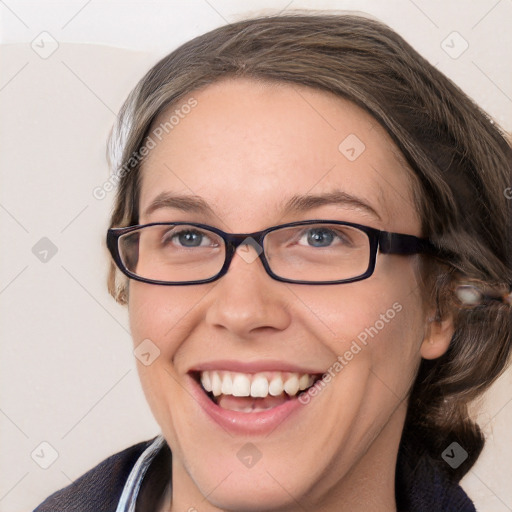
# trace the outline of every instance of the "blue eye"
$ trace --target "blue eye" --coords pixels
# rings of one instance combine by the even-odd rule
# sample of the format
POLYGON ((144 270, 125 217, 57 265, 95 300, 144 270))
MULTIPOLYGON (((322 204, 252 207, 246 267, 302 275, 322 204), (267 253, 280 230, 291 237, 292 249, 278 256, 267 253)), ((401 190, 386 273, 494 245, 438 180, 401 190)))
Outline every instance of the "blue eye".
POLYGON ((317 229, 315 230, 311 230, 308 234, 308 243, 315 246, 328 246, 333 242, 334 238, 334 234, 330 231, 326 229, 317 229))
POLYGON ((327 247, 331 245, 336 237, 339 238, 332 230, 324 228, 314 228, 308 230, 301 238, 300 242, 307 241, 307 244, 316 247, 327 247), (306 238, 306 240, 303 239, 306 238))
POLYGON ((161 239, 161 243, 163 247, 175 246, 177 248, 215 247, 218 245, 213 237, 213 233, 208 233, 192 227, 186 228, 174 228, 163 233, 161 239))
POLYGON ((204 236, 202 233, 191 231, 183 231, 174 235, 172 238, 173 242, 176 238, 178 240, 180 245, 187 247, 197 247, 202 245, 202 241, 204 236))

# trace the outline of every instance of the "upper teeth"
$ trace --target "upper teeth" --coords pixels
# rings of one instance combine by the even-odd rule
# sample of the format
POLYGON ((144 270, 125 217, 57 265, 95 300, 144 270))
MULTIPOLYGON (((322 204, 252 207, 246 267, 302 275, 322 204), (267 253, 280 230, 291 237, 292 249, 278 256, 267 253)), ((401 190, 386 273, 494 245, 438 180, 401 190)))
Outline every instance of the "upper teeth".
POLYGON ((249 374, 225 371, 201 371, 200 376, 201 383, 206 392, 212 392, 214 396, 225 395, 232 395, 236 397, 243 397, 266 398, 269 394, 272 396, 279 396, 284 392, 290 396, 294 396, 300 391, 305 390, 313 384, 315 379, 311 374, 303 374, 283 372, 266 372, 254 374, 249 374))

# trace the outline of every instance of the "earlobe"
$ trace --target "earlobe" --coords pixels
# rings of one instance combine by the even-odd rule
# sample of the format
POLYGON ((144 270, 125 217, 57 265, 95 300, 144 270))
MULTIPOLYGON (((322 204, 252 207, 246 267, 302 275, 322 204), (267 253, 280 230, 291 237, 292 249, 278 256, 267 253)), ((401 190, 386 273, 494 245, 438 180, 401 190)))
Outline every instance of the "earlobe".
POLYGON ((420 350, 421 356, 425 359, 435 359, 442 356, 447 351, 454 333, 454 324, 452 315, 447 315, 444 319, 434 318, 428 318, 426 321, 425 336, 422 342, 420 350))

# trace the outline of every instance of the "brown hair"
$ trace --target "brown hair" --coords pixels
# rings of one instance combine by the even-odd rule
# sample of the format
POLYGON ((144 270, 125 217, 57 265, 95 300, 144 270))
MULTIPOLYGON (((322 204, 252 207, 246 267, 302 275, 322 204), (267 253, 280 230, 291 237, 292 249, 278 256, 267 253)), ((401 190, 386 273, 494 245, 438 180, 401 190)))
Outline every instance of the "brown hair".
MULTIPOLYGON (((434 361, 423 360, 411 392, 405 428, 429 454, 434 462, 439 462, 442 451, 453 441, 457 441, 470 455, 456 471, 443 462, 439 464, 456 481, 475 463, 483 445, 483 435, 469 417, 467 404, 490 386, 505 368, 511 351, 511 307, 496 301, 471 308, 455 308, 453 280, 469 277, 491 286, 512 283, 511 204, 505 192, 511 183, 511 149, 500 128, 455 85, 432 66, 398 35, 383 24, 360 16, 294 14, 250 19, 222 27, 189 41, 161 60, 143 77, 123 105, 109 142, 111 167, 121 176, 111 222, 112 227, 137 224, 140 180, 140 159, 134 158, 148 136, 153 121, 165 109, 193 91, 228 77, 244 77, 262 81, 298 84, 326 91, 350 100, 368 112, 387 130, 416 176, 415 197, 424 232, 446 255, 425 263, 426 289, 437 306, 439 317, 451 312, 455 316, 456 330, 447 353, 434 361)), ((127 283, 116 281, 117 271, 112 261, 109 279, 109 292, 121 303, 127 302, 127 283)))

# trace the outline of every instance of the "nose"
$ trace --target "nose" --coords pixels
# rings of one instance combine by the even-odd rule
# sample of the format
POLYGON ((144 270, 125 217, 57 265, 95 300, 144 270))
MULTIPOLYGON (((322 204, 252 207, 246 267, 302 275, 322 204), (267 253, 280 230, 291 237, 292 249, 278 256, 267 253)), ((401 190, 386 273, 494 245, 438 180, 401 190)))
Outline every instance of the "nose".
POLYGON ((285 330, 290 324, 291 318, 287 302, 288 295, 286 285, 271 278, 266 272, 254 247, 246 245, 240 245, 237 250, 231 262, 228 272, 220 278, 212 292, 213 296, 206 315, 206 322, 211 326, 229 331, 239 337, 249 337, 257 332, 285 330))

